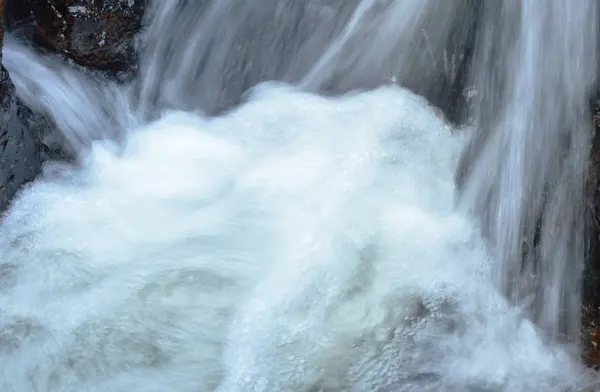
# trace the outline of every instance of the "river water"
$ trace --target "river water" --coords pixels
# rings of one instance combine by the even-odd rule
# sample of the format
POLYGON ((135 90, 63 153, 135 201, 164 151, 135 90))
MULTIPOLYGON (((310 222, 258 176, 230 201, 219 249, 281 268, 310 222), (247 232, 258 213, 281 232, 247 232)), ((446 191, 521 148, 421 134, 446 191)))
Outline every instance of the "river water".
POLYGON ((7 36, 3 56, 22 100, 52 117, 77 158, 75 163, 48 162, 42 175, 20 193, 0 224, 0 390, 4 392, 57 391, 165 392, 376 391, 593 391, 598 379, 584 368, 569 341, 577 341, 580 272, 583 261, 581 205, 583 176, 590 132, 583 113, 587 92, 594 79, 594 1, 584 1, 581 9, 567 8, 567 1, 509 1, 474 11, 472 1, 287 1, 261 0, 260 5, 221 0, 201 3, 155 1, 148 11, 138 79, 129 85, 120 85, 69 67, 60 60, 43 56, 7 36), (440 76, 453 86, 471 33, 476 27, 479 36, 470 79, 476 93, 472 126, 455 127, 415 89, 431 100, 450 91, 439 87, 440 76), (541 243, 532 257, 522 256, 515 237, 530 233, 530 221, 541 218, 541 243), (563 150, 566 156, 554 165, 548 161, 563 150), (489 41, 502 43, 489 50, 489 41))

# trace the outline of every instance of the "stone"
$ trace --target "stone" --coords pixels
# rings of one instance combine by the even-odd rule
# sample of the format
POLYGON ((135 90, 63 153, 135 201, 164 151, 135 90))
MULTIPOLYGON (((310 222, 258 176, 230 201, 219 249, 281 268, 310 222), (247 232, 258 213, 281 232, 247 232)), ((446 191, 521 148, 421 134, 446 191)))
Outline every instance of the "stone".
POLYGON ((28 109, 22 106, 15 95, 15 90, 6 70, 2 67, 0 73, 0 211, 4 210, 12 198, 21 186, 30 181, 39 173, 41 166, 40 144, 23 121, 24 117, 28 115, 28 109))
POLYGON ((84 67, 116 73, 134 72, 136 67, 135 37, 141 26, 146 0, 7 0, 6 16, 10 26, 29 38, 38 46, 60 55, 84 67))
MULTIPOLYGON (((4 210, 19 188, 24 184, 32 180, 39 173, 41 166, 40 144, 35 135, 28 126, 34 126, 39 119, 28 109, 21 104, 15 94, 15 88, 5 68, 0 65, 0 211, 4 210)), ((0 0, 0 49, 3 41, 4 27, 4 20, 1 16, 4 12, 4 0, 0 0)), ((0 63, 2 57, 0 52, 0 63)))

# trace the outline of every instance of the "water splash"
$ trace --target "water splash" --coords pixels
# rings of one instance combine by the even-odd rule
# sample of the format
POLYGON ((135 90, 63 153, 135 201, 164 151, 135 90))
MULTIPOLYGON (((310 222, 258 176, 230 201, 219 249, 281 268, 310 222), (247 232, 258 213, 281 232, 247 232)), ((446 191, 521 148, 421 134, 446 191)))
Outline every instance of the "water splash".
POLYGON ((249 103, 225 117, 212 119, 176 112, 129 135, 124 149, 116 153, 110 142, 96 143, 80 168, 49 165, 44 176, 21 195, 0 227, 2 353, 0 361, 2 391, 211 391, 253 391, 306 390, 315 387, 352 390, 464 390, 470 388, 513 391, 539 389, 558 391, 587 384, 568 355, 540 342, 532 325, 522 319, 489 284, 488 258, 470 222, 454 210, 452 170, 462 143, 420 98, 394 87, 328 100, 282 87, 264 86, 249 103))
MULTIPOLYGON (((19 196, 0 226, 0 390, 5 391, 284 391, 344 390, 353 391, 586 391, 597 384, 565 347, 544 339, 537 327, 521 314, 522 301, 512 305, 492 283, 499 254, 497 231, 484 231, 494 246, 489 249, 468 214, 456 209, 454 174, 466 137, 449 126, 424 99, 394 85, 359 93, 346 90, 380 84, 390 75, 414 90, 426 92, 444 74, 453 83, 459 77, 445 61, 449 45, 462 54, 473 22, 463 23, 459 15, 471 15, 471 1, 434 1, 360 2, 263 1, 261 7, 232 1, 152 3, 139 80, 132 86, 112 86, 33 52, 8 39, 4 58, 21 95, 30 106, 47 111, 81 155, 75 166, 49 162, 42 176, 19 196), (306 92, 281 83, 256 84, 266 78, 305 83, 306 92), (237 102, 249 86, 240 106, 218 117, 205 116, 237 102), (22 59, 41 76, 19 69, 22 59), (331 99, 313 92, 347 93, 331 99), (401 10, 415 17, 402 24, 401 10)), ((483 20, 483 41, 495 29, 515 31, 514 42, 498 49, 516 69, 532 71, 545 57, 535 51, 529 59, 519 59, 543 34, 522 35, 496 16, 534 18, 527 13, 495 14, 491 3, 483 20)), ((544 96, 516 88, 521 75, 501 86, 507 95, 498 100, 502 114, 517 110, 511 101, 531 97, 537 110, 552 102, 544 96)), ((476 173, 482 188, 463 187, 464 201, 472 194, 478 208, 485 193, 502 196, 514 177, 506 173, 500 194, 476 173)), ((485 116, 492 90, 477 82, 485 103, 479 110, 478 125, 496 124, 485 116)), ((480 132, 472 145, 483 135, 502 135, 511 155, 518 144, 514 132, 480 132)), ((573 136, 570 165, 574 169, 585 142, 573 136)), ((580 101, 559 102, 568 125, 580 101)), ((538 26, 557 20, 560 7, 553 4, 538 26)), ((565 58, 560 68, 547 67, 549 81, 573 64, 565 58)), ((504 150, 482 156, 493 165, 504 150)), ((568 96, 579 98, 586 80, 568 96)), ((468 166, 470 148, 463 159, 461 171, 468 166)), ((517 173, 531 175, 533 163, 517 173)), ((496 78, 479 70, 483 81, 496 78)))

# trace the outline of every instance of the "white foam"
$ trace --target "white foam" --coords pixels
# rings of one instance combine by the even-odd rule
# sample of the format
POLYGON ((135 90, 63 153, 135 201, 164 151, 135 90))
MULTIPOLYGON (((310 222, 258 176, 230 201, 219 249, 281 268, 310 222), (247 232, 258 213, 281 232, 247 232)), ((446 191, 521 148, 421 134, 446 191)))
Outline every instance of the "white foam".
POLYGON ((369 391, 497 391, 560 391, 585 385, 578 367, 562 350, 543 346, 534 329, 490 287, 487 255, 471 223, 454 209, 453 169, 462 143, 422 99, 395 86, 329 100, 278 85, 264 85, 242 107, 220 118, 203 118, 175 111, 131 134, 124 149, 97 142, 81 169, 48 166, 45 176, 22 192, 0 227, 0 390, 4 392, 49 391, 176 392, 195 391, 306 391, 315 386, 330 390, 369 391))

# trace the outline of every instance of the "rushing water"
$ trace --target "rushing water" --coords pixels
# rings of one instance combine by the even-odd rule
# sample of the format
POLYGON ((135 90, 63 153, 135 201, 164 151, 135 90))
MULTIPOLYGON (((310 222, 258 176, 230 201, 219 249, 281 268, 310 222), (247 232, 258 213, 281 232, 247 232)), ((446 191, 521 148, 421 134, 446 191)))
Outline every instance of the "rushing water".
POLYGON ((437 101, 452 89, 454 81, 461 72, 463 49, 474 26, 472 14, 476 12, 473 0, 411 0, 405 1, 373 0, 261 0, 260 6, 253 2, 189 0, 177 2, 155 2, 148 12, 149 26, 141 65, 140 109, 145 110, 154 106, 195 109, 199 107, 209 113, 217 112, 237 101, 245 91, 261 81, 275 79, 301 85, 309 91, 336 93, 359 88, 369 88, 394 80, 426 94, 432 100, 437 101), (398 53, 411 53, 409 61, 398 53))
POLYGON ((580 112, 593 71, 583 69, 582 49, 589 40, 579 40, 594 8, 572 12, 561 0, 548 1, 541 19, 531 16, 534 1, 508 2, 502 13, 488 5, 481 17, 479 48, 498 30, 512 36, 497 52, 480 49, 475 57, 474 78, 481 102, 476 121, 480 130, 467 146, 469 134, 452 128, 424 98, 389 82, 394 80, 433 98, 453 93, 475 12, 471 1, 262 1, 260 5, 221 0, 212 2, 153 2, 138 81, 130 86, 119 86, 68 68, 57 60, 44 57, 8 38, 3 57, 24 102, 52 116, 71 149, 79 154, 76 164, 48 163, 42 175, 19 195, 0 225, 0 390, 4 392, 257 391, 594 391, 595 380, 555 337, 562 328, 555 311, 569 309, 566 319, 576 324, 578 273, 562 274, 552 269, 582 263, 581 247, 564 235, 580 223, 575 208, 580 191, 560 193, 559 179, 575 183, 583 166, 588 141, 580 112), (518 260, 512 236, 522 233, 542 190, 550 192, 544 220, 564 211, 555 233, 542 229, 540 273, 529 287, 521 274, 507 273, 518 260), (569 154, 558 167, 546 166, 564 132, 570 141, 569 154), (465 169, 474 166, 498 171, 497 182, 465 169), (528 307, 521 289, 539 293, 541 284, 552 284, 528 307), (511 122, 487 119, 492 104, 503 119, 512 114, 511 122), (463 203, 457 209, 455 173, 458 169, 463 203), (542 153, 533 134, 541 132, 549 150, 542 153), (553 23, 554 44, 540 47, 553 23), (452 88, 433 91, 442 74, 452 88), (547 94, 558 86, 565 96, 555 101, 547 94), (494 55, 507 61, 485 72, 494 55), (218 116, 213 115, 236 101, 241 105, 218 116), (534 128, 531 121, 543 119, 544 129, 534 128), (550 240, 556 245, 556 254, 548 256, 550 240), (511 281, 517 288, 494 284, 511 281), (257 83, 274 78, 286 82, 257 83), (360 87, 370 91, 347 92, 360 87))
POLYGON ((464 157, 460 175, 467 179, 466 202, 483 219, 486 235, 492 238, 495 263, 495 281, 512 300, 529 308, 529 312, 551 339, 567 334, 570 339, 577 339, 580 315, 581 278, 584 265, 583 209, 584 182, 592 132, 588 111, 588 93, 596 76, 597 0, 580 1, 576 8, 569 0, 555 0, 543 3, 533 0, 511 0, 491 4, 485 10, 474 75, 480 100, 476 112, 479 129, 464 157))

